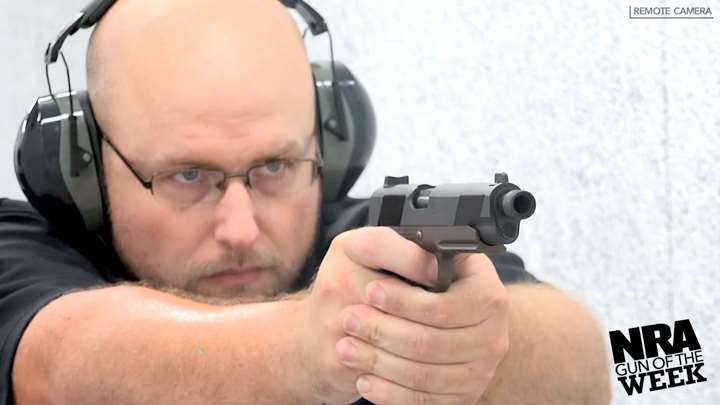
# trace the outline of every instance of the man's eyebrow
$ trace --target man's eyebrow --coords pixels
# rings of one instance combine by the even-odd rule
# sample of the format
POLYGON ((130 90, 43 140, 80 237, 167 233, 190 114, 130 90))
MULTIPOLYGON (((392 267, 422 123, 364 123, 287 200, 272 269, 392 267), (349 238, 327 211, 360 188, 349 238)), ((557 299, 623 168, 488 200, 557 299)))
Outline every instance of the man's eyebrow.
MULTIPOLYGON (((312 135, 301 138, 295 138, 286 142, 279 147, 269 151, 264 152, 247 163, 250 165, 260 163, 271 159, 278 158, 294 154, 304 153, 310 146, 315 136, 314 132, 312 135)), ((162 166, 161 170, 174 167, 187 167, 189 166, 221 169, 220 164, 215 160, 205 158, 191 157, 184 154, 178 155, 168 154, 164 154, 157 159, 158 165, 162 166)))
POLYGON ((297 139, 292 140, 287 142, 282 146, 267 155, 276 156, 280 156, 285 155, 292 152, 303 152, 305 148, 304 148, 307 144, 304 139, 302 141, 297 139))
POLYGON ((299 155, 303 154, 308 150, 312 143, 312 139, 314 139, 314 134, 308 137, 296 138, 286 142, 281 146, 257 157, 250 163, 254 164, 259 163, 272 159, 286 157, 303 157, 301 156, 291 156, 294 155, 299 155))
POLYGON ((287 142, 280 147, 264 155, 264 157, 255 160, 263 160, 268 158, 272 158, 286 156, 289 154, 303 154, 309 149, 312 144, 312 140, 316 137, 314 133, 309 136, 301 138, 295 138, 287 142))

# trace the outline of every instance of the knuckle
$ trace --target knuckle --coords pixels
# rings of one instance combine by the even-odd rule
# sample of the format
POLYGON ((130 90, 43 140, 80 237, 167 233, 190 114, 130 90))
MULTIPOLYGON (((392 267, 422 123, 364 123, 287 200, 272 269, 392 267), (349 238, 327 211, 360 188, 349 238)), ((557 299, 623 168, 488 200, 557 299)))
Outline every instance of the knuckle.
POLYGON ((313 285, 312 292, 322 298, 334 297, 338 294, 347 294, 349 281, 346 274, 341 271, 335 271, 331 277, 324 277, 313 285))
POLYGON ((379 237, 375 234, 378 232, 377 228, 367 227, 362 228, 358 228, 346 231, 339 234, 331 241, 330 247, 341 248, 345 250, 367 244, 372 242, 379 237))
POLYGON ((437 325, 448 325, 454 322, 455 315, 448 304, 441 300, 434 300, 427 303, 425 306, 424 316, 431 322, 437 325))
POLYGON ((436 404, 432 397, 429 393, 417 391, 412 391, 410 398, 410 403, 414 405, 431 405, 436 404))
POLYGON ((339 234, 331 241, 330 245, 329 250, 341 249, 348 245, 348 239, 352 239, 352 235, 353 231, 347 231, 339 234))
POLYGON ((388 226, 380 226, 378 227, 371 227, 367 229, 372 229, 374 233, 374 237, 379 239, 394 238, 403 238, 399 233, 388 226))
POLYGON ((368 326, 367 338, 370 343, 377 346, 382 342, 383 338, 383 334, 381 329, 379 325, 375 323, 373 323, 368 326))
POLYGON ((346 235, 342 242, 345 250, 353 261, 363 260, 367 258, 372 257, 377 254, 378 249, 382 248, 382 236, 380 236, 380 228, 375 228, 367 227, 345 232, 346 235))
POLYGON ((354 242, 354 244, 350 247, 353 253, 358 257, 370 257, 377 252, 376 241, 378 239, 370 237, 367 233, 361 233, 354 242))
POLYGON ((494 340, 489 346, 488 349, 491 355, 500 359, 502 358, 508 353, 510 346, 509 338, 504 335, 494 340))
POLYGON ((384 289, 386 293, 385 302, 383 308, 391 312, 401 314, 408 312, 408 304, 405 302, 393 296, 392 291, 388 293, 389 288, 385 285, 383 285, 383 289, 384 289))
POLYGON ((431 380, 430 374, 427 368, 423 367, 413 367, 408 371, 409 375, 409 382, 412 388, 419 389, 427 389, 428 385, 431 380))
POLYGON ((323 280, 323 282, 317 282, 312 286, 312 290, 313 294, 317 294, 318 297, 322 298, 326 298, 332 295, 335 290, 330 281, 323 280))
POLYGON ((431 339, 429 331, 424 330, 414 335, 411 342, 411 346, 413 351, 413 354, 419 359, 425 358, 431 351, 431 339))
POLYGON ((373 373, 377 372, 378 362, 378 354, 373 350, 363 356, 361 361, 365 364, 366 369, 371 373, 373 373))
POLYGON ((489 314, 500 314, 505 313, 509 310, 510 300, 508 295, 504 288, 499 291, 491 296, 486 303, 486 307, 489 314))

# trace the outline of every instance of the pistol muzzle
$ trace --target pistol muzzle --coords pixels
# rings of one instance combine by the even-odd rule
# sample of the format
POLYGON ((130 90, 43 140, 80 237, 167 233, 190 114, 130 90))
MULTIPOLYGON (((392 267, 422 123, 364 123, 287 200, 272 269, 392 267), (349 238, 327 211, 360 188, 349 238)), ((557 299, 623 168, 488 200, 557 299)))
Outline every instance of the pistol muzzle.
POLYGON ((508 217, 516 219, 527 219, 534 213, 536 206, 536 202, 534 196, 529 192, 521 190, 511 190, 501 197, 501 206, 503 213, 508 217))

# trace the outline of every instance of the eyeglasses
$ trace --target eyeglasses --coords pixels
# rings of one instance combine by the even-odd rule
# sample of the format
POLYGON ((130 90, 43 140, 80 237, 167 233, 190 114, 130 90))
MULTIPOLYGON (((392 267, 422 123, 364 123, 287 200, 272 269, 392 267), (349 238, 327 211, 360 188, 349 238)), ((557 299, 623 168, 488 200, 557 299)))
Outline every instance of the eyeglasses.
POLYGON ((188 167, 156 172, 148 179, 132 166, 129 161, 107 137, 101 137, 118 156, 141 184, 153 194, 177 205, 188 206, 206 202, 213 202, 219 200, 227 186, 228 180, 232 178, 241 178, 248 189, 262 197, 271 198, 281 198, 292 194, 311 185, 322 172, 323 162, 320 156, 315 159, 275 159, 250 167, 246 172, 228 173, 221 170, 198 167, 188 167))

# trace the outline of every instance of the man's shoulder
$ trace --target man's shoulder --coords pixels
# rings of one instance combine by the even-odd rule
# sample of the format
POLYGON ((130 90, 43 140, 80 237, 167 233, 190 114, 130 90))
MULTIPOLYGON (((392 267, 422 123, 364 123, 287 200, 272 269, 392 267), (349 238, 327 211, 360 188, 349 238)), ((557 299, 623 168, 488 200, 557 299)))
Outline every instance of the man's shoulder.
POLYGON ((27 202, 8 199, 0 199, 0 251, 0 256, 3 260, 4 266, 0 268, 0 272, 7 272, 10 265, 22 262, 33 263, 32 270, 38 270, 37 264, 42 260, 51 260, 56 259, 64 262, 71 261, 87 267, 87 261, 83 259, 83 255, 71 247, 70 243, 62 238, 53 230, 48 221, 27 202))
POLYGON ((53 232, 48 221, 31 206, 28 202, 9 199, 0 199, 0 242, 5 248, 12 247, 16 249, 21 249, 28 246, 33 242, 39 242, 44 239, 48 243, 52 245, 59 241, 59 238, 53 236, 53 232))
POLYGON ((58 274, 60 268, 75 269, 72 273, 82 271, 84 277, 91 274, 107 281, 119 281, 127 278, 126 274, 117 270, 122 267, 112 261, 117 257, 111 247, 95 235, 71 232, 54 228, 44 217, 27 202, 3 198, 0 202, 0 258, 3 264, 0 273, 6 274, 13 268, 23 268, 22 274, 58 274))
POLYGON ((0 224, 8 224, 15 221, 32 220, 38 225, 48 224, 47 222, 30 204, 24 201, 15 200, 7 198, 0 198, 0 224))

